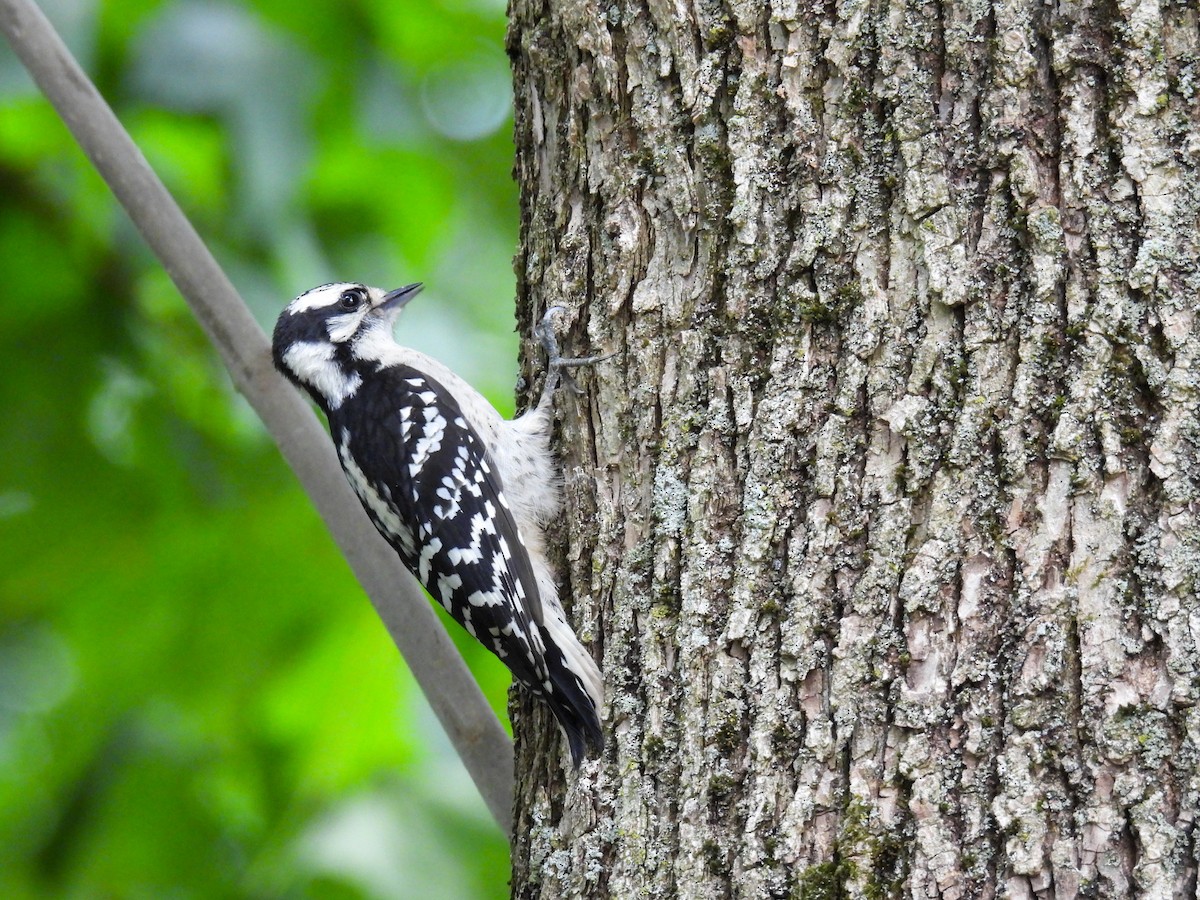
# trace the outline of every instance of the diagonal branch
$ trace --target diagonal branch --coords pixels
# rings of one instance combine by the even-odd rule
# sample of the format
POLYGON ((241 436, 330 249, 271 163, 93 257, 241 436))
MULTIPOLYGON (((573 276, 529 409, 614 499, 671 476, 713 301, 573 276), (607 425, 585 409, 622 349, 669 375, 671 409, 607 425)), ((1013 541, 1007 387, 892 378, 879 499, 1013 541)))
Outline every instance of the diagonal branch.
POLYGON ((266 337, 203 242, 33 0, 0 0, 0 29, 166 269, 219 352, 236 386, 259 414, 322 517, 393 638, 498 823, 507 832, 510 828, 513 753, 510 741, 418 586, 368 521, 340 472, 331 443, 311 407, 274 371, 266 337))

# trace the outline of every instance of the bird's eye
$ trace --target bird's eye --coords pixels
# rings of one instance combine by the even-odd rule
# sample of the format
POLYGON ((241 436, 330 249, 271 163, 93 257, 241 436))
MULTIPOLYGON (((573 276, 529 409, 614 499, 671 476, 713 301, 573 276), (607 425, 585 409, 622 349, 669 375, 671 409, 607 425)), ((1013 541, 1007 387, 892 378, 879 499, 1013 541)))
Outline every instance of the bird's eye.
POLYGON ((339 297, 339 305, 343 310, 350 311, 356 310, 364 300, 366 296, 366 291, 360 287, 356 287, 345 290, 339 297))

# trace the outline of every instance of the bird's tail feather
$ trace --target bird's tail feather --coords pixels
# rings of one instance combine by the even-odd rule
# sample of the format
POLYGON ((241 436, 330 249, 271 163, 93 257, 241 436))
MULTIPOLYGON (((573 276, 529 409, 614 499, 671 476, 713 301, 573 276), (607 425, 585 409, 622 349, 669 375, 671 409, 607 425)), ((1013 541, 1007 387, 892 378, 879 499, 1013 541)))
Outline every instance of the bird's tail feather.
POLYGON ((578 767, 589 750, 597 753, 603 748, 604 737, 600 721, 600 711, 603 700, 602 680, 598 666, 567 624, 555 611, 548 610, 543 627, 545 632, 546 660, 554 692, 545 699, 567 736, 574 766, 578 767))

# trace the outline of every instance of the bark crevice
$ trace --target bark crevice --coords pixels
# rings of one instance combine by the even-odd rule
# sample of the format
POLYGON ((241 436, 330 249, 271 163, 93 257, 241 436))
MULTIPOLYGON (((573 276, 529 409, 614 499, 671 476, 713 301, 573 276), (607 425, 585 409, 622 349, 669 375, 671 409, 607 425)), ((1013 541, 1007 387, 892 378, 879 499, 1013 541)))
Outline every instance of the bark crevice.
POLYGON ((572 776, 545 760, 554 743, 520 732, 514 891, 518 896, 783 897, 989 897, 1182 896, 1195 881, 1194 821, 1200 788, 1200 668, 1193 625, 1200 568, 1200 338, 1196 318, 1200 259, 1200 27, 1187 5, 990 3, 972 4, 620 2, 602 10, 578 1, 514 3, 510 41, 517 82, 517 173, 523 188, 519 287, 525 316, 556 302, 571 307, 590 345, 621 352, 586 376, 587 425, 562 417, 562 453, 574 484, 562 536, 577 620, 603 652, 612 739, 603 757, 572 776))

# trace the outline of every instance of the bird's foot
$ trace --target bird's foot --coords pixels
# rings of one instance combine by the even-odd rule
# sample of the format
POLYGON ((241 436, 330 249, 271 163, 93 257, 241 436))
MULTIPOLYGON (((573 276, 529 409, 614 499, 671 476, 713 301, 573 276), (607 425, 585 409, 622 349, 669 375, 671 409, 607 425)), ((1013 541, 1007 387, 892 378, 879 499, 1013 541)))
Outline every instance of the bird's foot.
POLYGON ((577 395, 584 393, 578 386, 571 374, 571 369, 594 364, 612 358, 614 353, 574 358, 562 357, 553 325, 553 319, 558 313, 565 312, 565 307, 557 305, 549 308, 534 330, 534 335, 546 351, 548 358, 546 382, 538 405, 543 406, 548 404, 560 381, 577 395))

